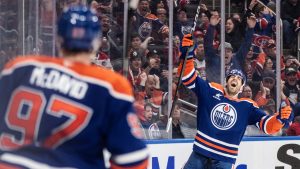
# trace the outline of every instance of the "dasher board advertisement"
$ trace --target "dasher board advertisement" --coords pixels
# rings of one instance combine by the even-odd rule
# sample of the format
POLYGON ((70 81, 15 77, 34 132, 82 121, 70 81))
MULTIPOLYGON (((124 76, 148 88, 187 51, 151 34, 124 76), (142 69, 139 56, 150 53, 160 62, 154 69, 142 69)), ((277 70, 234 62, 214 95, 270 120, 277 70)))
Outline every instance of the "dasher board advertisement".
MULTIPOLYGON (((300 169, 300 137, 248 137, 243 139, 240 146, 239 150, 239 154, 235 165, 235 169, 300 169)), ((150 163, 148 169, 181 169, 184 165, 188 158, 192 150, 193 140, 189 139, 184 139, 180 140, 150 140, 146 142, 150 150, 151 155, 150 159, 150 163)))

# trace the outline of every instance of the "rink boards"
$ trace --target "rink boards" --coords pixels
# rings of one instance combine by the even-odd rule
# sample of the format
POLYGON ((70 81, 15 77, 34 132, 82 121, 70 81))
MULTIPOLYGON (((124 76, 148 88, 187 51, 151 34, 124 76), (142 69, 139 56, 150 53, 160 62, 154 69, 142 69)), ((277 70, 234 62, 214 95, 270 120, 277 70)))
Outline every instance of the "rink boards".
MULTIPOLYGON (((236 162, 235 169, 300 169, 300 137, 245 137, 241 143, 239 151, 239 155, 236 162)), ((151 155, 150 160, 150 164, 148 169, 181 169, 188 157, 192 150, 193 140, 191 139, 177 139, 175 140, 147 140, 147 144, 150 150, 151 155)))

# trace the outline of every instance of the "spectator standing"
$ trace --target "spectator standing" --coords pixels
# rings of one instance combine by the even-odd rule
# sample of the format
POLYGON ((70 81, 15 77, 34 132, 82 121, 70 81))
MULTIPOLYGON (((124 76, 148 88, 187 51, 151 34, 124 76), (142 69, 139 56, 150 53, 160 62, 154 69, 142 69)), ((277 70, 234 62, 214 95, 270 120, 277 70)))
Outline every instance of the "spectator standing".
POLYGON ((133 86, 134 92, 136 92, 144 90, 145 86, 145 83, 147 79, 147 75, 142 68, 142 56, 137 51, 133 51, 130 56, 129 60, 130 62, 128 74, 128 79, 132 86, 133 86))
POLYGON ((274 64, 272 59, 269 57, 268 57, 265 59, 264 70, 269 70, 274 72, 275 74, 275 71, 273 67, 274 64))
POLYGON ((297 72, 298 83, 300 86, 300 73, 299 69, 300 67, 300 63, 294 56, 290 55, 289 55, 285 57, 284 60, 285 69, 281 71, 281 78, 285 80, 286 80, 285 71, 288 68, 292 68, 296 70, 297 72))
POLYGON ((206 33, 209 23, 209 19, 206 13, 205 12, 201 12, 198 20, 199 23, 196 25, 196 30, 197 30, 201 31, 203 35, 206 33))
MULTIPOLYGON (((265 46, 262 48, 262 52, 263 52, 260 57, 263 58, 270 58, 272 61, 273 62, 272 71, 275 72, 274 70, 276 69, 275 66, 277 61, 276 58, 276 48, 275 41, 272 39, 271 39, 267 41, 265 46)), ((257 73, 253 75, 253 81, 260 81, 262 73, 257 72, 257 73)), ((284 71, 285 66, 284 63, 284 59, 282 55, 280 61, 280 65, 281 71, 284 71)), ((266 64, 266 62, 264 62, 264 67, 265 69, 266 64)))
POLYGON ((100 15, 99 18, 101 22, 102 28, 102 44, 99 53, 103 53, 102 52, 106 54, 110 60, 114 69, 117 70, 119 70, 121 66, 121 65, 120 61, 122 56, 122 52, 119 46, 121 45, 123 35, 121 29, 119 25, 115 24, 112 27, 113 20, 114 19, 107 15, 102 14, 104 15, 100 15))
POLYGON ((140 0, 138 6, 138 7, 133 16, 131 19, 131 24, 132 28, 131 32, 137 32, 143 41, 147 38, 149 37, 153 37, 153 43, 158 44, 162 44, 164 38, 168 37, 169 31, 169 30, 168 26, 163 24, 159 20, 155 15, 151 13, 150 6, 150 2, 147 0, 140 0))
MULTIPOLYGON (((210 24, 207 32, 204 39, 204 47, 206 55, 207 75, 207 79, 210 81, 219 82, 220 80, 220 69, 221 59, 220 55, 217 54, 213 47, 213 37, 216 25, 219 23, 220 19, 217 15, 212 15, 210 19, 210 24)), ((253 33, 253 29, 256 23, 255 19, 256 18, 252 16, 247 19, 248 27, 248 29, 247 29, 244 42, 241 45, 239 49, 234 55, 233 50, 233 49, 230 43, 226 42, 225 44, 224 42, 225 50, 225 72, 228 73, 230 69, 239 68, 240 70, 243 66, 245 58, 251 46, 253 33)), ((219 53, 220 51, 220 45, 219 47, 219 53)))
POLYGON ((200 42, 197 46, 195 50, 195 58, 194 60, 195 68, 198 73, 202 79, 206 80, 206 66, 205 55, 203 43, 200 42))
POLYGON ((165 8, 157 8, 156 10, 156 14, 160 22, 161 22, 166 25, 168 25, 168 21, 167 12, 165 8))
MULTIPOLYGON (((284 58, 284 62, 285 68, 287 68, 291 67, 295 69, 296 71, 297 69, 297 76, 300 80, 300 74, 299 67, 300 69, 300 64, 299 60, 294 57, 295 56, 289 55, 284 58)), ((285 79, 284 72, 285 71, 282 71, 283 73, 282 79, 285 79)))
POLYGON ((261 35, 267 36, 271 38, 273 38, 274 32, 274 28, 276 23, 276 19, 267 7, 261 4, 257 1, 256 0, 252 0, 249 5, 248 10, 246 13, 249 14, 249 12, 253 12, 255 15, 257 19, 257 23, 254 29, 256 34, 261 35))
POLYGON ((151 0, 150 3, 150 8, 152 12, 153 10, 153 12, 160 8, 165 8, 163 9, 168 10, 168 1, 166 0, 151 0))
MULTIPOLYGON (((180 41, 178 36, 173 36, 173 47, 172 51, 174 52, 172 54, 173 58, 172 56, 173 63, 174 65, 178 65, 179 46, 180 45, 178 45, 180 41)), ((169 60, 168 56, 169 50, 169 38, 165 38, 164 41, 162 52, 162 56, 161 61, 162 64, 168 65, 169 60)))
POLYGON ((252 90, 250 86, 246 84, 243 88, 243 90, 240 95, 240 98, 247 98, 252 99, 252 90))
POLYGON ((146 72, 148 72, 148 75, 155 75, 159 77, 160 85, 160 89, 165 92, 168 91, 168 78, 167 80, 168 74, 168 69, 166 65, 161 63, 162 51, 156 48, 152 48, 151 50, 150 48, 147 56, 149 60, 149 67, 146 68, 146 72))
POLYGON ((265 54, 263 53, 262 52, 257 55, 258 54, 254 54, 254 48, 255 47, 251 46, 243 64, 244 69, 243 69, 247 77, 247 81, 249 82, 253 80, 253 76, 256 74, 261 75, 261 74, 263 71, 263 67, 265 64, 265 54))
POLYGON ((276 82, 276 78, 274 77, 276 77, 274 72, 269 70, 264 70, 264 71, 261 76, 259 80, 254 81, 253 86, 250 87, 252 87, 254 96, 256 96, 257 92, 261 89, 261 87, 259 87, 261 84, 262 81, 263 86, 269 89, 270 93, 269 98, 276 99, 275 94, 275 87, 274 87, 276 82), (256 90, 254 90, 255 88, 256 90), (259 90, 257 90, 258 88, 259 90))
POLYGON ((254 100, 257 104, 260 108, 261 107, 267 104, 268 100, 271 99, 270 96, 270 90, 269 88, 264 86, 262 81, 261 83, 260 81, 260 86, 259 90, 260 89, 256 95, 255 96, 254 100))
POLYGON ((178 104, 178 102, 175 106, 174 111, 172 115, 172 138, 193 138, 196 132, 195 130, 191 129, 191 127, 187 124, 183 122, 182 123, 181 116, 181 109, 180 111, 181 104, 178 104))
POLYGON ((145 138, 150 139, 161 139, 162 136, 158 126, 154 118, 153 119, 152 105, 150 103, 146 103, 144 107, 144 113, 145 119, 143 120, 141 120, 141 124, 144 130, 144 132, 145 138))
MULTIPOLYGON (((260 95, 260 98, 258 98, 259 100, 254 100, 258 103, 262 101, 261 100, 266 100, 266 104, 265 102, 263 106, 260 107, 269 115, 273 115, 275 111, 275 104, 274 100, 270 99, 266 99, 266 95, 268 94, 264 94, 260 95)), ((254 125, 248 125, 247 127, 244 135, 247 136, 265 136, 268 135, 264 133, 260 130, 254 125)), ((252 99, 252 90, 250 86, 246 84, 243 89, 242 93, 240 94, 240 98, 247 98, 252 99)), ((266 92, 267 90, 262 84, 261 87, 266 89, 261 89, 261 90, 266 92)), ((280 133, 276 134, 277 135, 281 135, 281 131, 280 133)))
POLYGON ((121 45, 122 40, 123 36, 122 31, 121 32, 122 28, 119 25, 115 24, 113 18, 110 17, 112 16, 105 15, 101 15, 100 19, 101 19, 102 28, 102 36, 107 38, 111 45, 112 46, 117 49, 118 49, 118 46, 121 45))
POLYGON ((226 18, 225 31, 225 41, 231 44, 233 49, 233 53, 237 52, 244 39, 245 32, 242 27, 240 22, 235 19, 231 17, 227 19, 226 18))
POLYGON ((154 75, 148 75, 147 78, 145 85, 145 90, 135 92, 136 106, 135 104, 137 111, 138 109, 139 114, 142 114, 139 112, 143 111, 144 106, 146 103, 150 103, 152 106, 153 115, 156 121, 160 118, 159 117, 162 113, 163 107, 166 103, 167 99, 167 93, 160 90, 160 83, 159 78, 157 75, 153 74, 154 75))
POLYGON ((297 75, 298 71, 294 68, 293 67, 289 67, 285 69, 285 78, 286 78, 285 82, 285 86, 288 91, 289 95, 288 98, 290 102, 291 104, 292 102, 292 108, 296 103, 300 102, 300 87, 298 83, 299 79, 297 75))
POLYGON ((175 37, 176 35, 181 39, 186 34, 192 33, 191 32, 193 26, 193 22, 189 20, 186 9, 182 8, 179 8, 177 11, 176 16, 177 14, 177 20, 174 25, 174 33, 175 37))
POLYGON ((141 57, 142 63, 142 67, 144 68, 147 62, 147 58, 146 57, 148 52, 149 52, 148 48, 148 44, 152 39, 152 37, 149 37, 142 42, 142 41, 138 33, 132 33, 130 39, 130 48, 128 49, 129 57, 134 51, 137 52, 141 57))
POLYGON ((264 106, 260 107, 267 112, 269 113, 267 114, 274 115, 272 114, 276 113, 276 105, 274 100, 272 99, 268 99, 268 101, 264 106))
POLYGON ((178 103, 177 105, 176 103, 173 114, 172 115, 172 138, 184 138, 184 137, 183 133, 181 129, 180 114, 181 113, 180 110, 178 103))
POLYGON ((283 43, 285 48, 291 48, 293 43, 295 42, 297 35, 296 29, 299 23, 300 11, 300 1, 298 0, 286 0, 284 1, 280 1, 282 2, 281 7, 281 17, 283 21, 283 43))
POLYGON ((99 50, 97 55, 91 59, 94 64, 100 66, 104 67, 108 69, 114 70, 112 65, 111 62, 111 61, 108 55, 100 50, 99 50))

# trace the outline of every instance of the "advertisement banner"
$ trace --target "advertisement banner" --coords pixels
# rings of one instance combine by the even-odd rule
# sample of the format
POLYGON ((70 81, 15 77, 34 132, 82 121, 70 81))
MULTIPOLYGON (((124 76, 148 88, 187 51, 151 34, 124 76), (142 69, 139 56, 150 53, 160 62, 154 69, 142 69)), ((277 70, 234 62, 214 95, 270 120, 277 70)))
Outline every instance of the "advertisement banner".
MULTIPOLYGON (((238 157, 236 162, 235 169, 300 169, 300 137, 255 137, 253 138, 245 138, 241 143, 238 157)), ((155 141, 149 141, 148 144, 151 153, 150 162, 148 169, 181 169, 191 153, 193 144, 193 140, 174 140, 168 141, 159 140, 155 141)))

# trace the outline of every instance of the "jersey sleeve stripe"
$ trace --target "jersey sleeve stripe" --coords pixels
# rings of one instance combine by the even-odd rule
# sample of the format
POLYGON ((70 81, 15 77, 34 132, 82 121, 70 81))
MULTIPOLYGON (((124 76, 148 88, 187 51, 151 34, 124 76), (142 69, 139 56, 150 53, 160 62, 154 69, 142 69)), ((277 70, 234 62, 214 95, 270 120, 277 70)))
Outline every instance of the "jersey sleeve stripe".
POLYGON ((50 166, 47 164, 35 161, 31 159, 21 156, 8 153, 4 153, 6 154, 1 155, 0 159, 4 161, 9 163, 18 165, 23 166, 28 168, 32 168, 49 169, 75 169, 77 168, 69 167, 56 167, 50 166))
POLYGON ((265 116, 261 119, 260 124, 260 128, 263 132, 267 134, 271 134, 275 133, 279 131, 283 125, 283 124, 280 123, 276 118, 276 116, 272 116, 266 115, 268 116, 265 116))
POLYGON ((264 132, 267 134, 272 134, 276 133, 282 128, 284 124, 282 124, 277 120, 276 115, 272 115, 274 116, 269 116, 264 125, 265 125, 264 128, 264 132))
POLYGON ((195 83, 194 83, 191 85, 187 86, 187 88, 191 89, 195 88, 195 83))
POLYGON ((265 116, 263 116, 260 121, 259 124, 259 128, 263 131, 265 130, 263 129, 265 120, 263 120, 267 117, 265 116))
POLYGON ((267 129, 267 125, 266 125, 270 119, 270 116, 264 116, 264 118, 262 118, 261 123, 261 128, 262 126, 261 130, 265 133, 268 134, 267 129))
POLYGON ((193 69, 190 73, 182 77, 182 80, 185 81, 190 78, 192 77, 195 72, 195 69, 193 69))
MULTIPOLYGON (((193 74, 193 71, 195 71, 193 61, 193 59, 188 59, 186 62, 186 66, 184 70, 183 77, 186 78, 187 78, 193 74)), ((182 68, 182 62, 180 62, 180 66, 179 64, 177 75, 178 74, 179 76, 182 68)))
POLYGON ((114 169, 146 169, 148 166, 148 160, 146 160, 142 161, 142 162, 135 165, 125 166, 120 166, 113 163, 111 163, 111 167, 109 168, 114 169))
POLYGON ((132 163, 143 160, 147 158, 148 158, 149 154, 148 149, 146 148, 132 152, 120 155, 117 155, 113 157, 113 161, 117 164, 123 165, 125 164, 132 163))
POLYGON ((197 75, 195 72, 196 71, 194 71, 192 76, 188 79, 186 80, 188 81, 183 81, 183 84, 186 85, 186 86, 194 83, 196 79, 197 75))
MULTIPOLYGON (((190 89, 194 88, 195 87, 195 83, 197 76, 194 66, 193 61, 193 59, 188 59, 186 62, 186 66, 184 71, 182 81, 184 85, 190 89)), ((179 66, 177 74, 179 75, 181 71, 182 67, 182 61, 179 66)))

